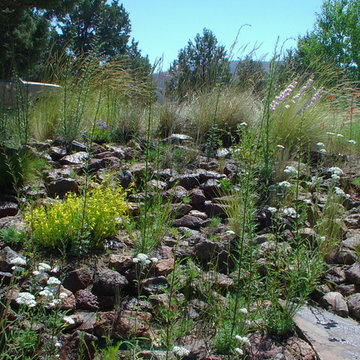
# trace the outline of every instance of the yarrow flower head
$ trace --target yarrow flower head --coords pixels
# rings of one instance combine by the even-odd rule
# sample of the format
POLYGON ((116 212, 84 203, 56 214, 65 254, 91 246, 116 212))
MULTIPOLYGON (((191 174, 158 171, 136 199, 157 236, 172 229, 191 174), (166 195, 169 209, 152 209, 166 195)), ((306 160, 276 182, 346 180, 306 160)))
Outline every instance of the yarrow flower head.
POLYGON ((242 344, 246 346, 250 346, 251 345, 250 341, 246 336, 242 337, 240 335, 236 335, 235 338, 242 344))
POLYGON ((334 187, 334 191, 335 195, 340 196, 346 199, 347 199, 351 196, 350 195, 345 193, 342 189, 338 187, 334 187))
POLYGON ((296 171, 295 167, 291 166, 286 166, 284 170, 284 173, 291 174, 297 174, 297 169, 296 171))
POLYGON ((15 265, 26 265, 27 263, 27 261, 25 259, 18 256, 19 257, 16 257, 10 260, 10 264, 15 265))
POLYGON ((324 154, 328 153, 327 152, 326 149, 322 148, 324 149, 320 149, 319 152, 319 153, 324 154))
POLYGON ((242 349, 240 348, 236 348, 234 349, 237 354, 241 356, 245 354, 244 353, 242 349))
POLYGON ((290 207, 288 208, 284 208, 282 211, 285 216, 288 216, 292 218, 296 218, 297 216, 296 210, 294 208, 290 207))
POLYGON ((290 188, 291 186, 291 184, 287 181, 283 181, 277 184, 279 185, 279 186, 283 188, 290 188))
POLYGON ((48 286, 56 286, 61 284, 61 281, 55 277, 50 277, 47 281, 48 286))
POLYGON ((35 307, 37 303, 34 295, 28 292, 22 292, 18 293, 16 298, 15 301, 17 304, 21 305, 25 305, 29 307, 35 307))
POLYGON ((277 208, 273 207, 268 207, 268 210, 273 214, 277 212, 277 208))
POLYGON ((153 258, 149 259, 148 255, 142 253, 138 253, 136 257, 133 258, 133 262, 135 263, 139 263, 142 267, 146 267, 148 265, 152 262, 157 262, 158 260, 157 258, 153 258))
POLYGON ((344 175, 344 174, 343 170, 338 167, 332 167, 328 169, 328 172, 332 174, 335 174, 339 176, 344 175))
POLYGON ((351 139, 352 140, 348 140, 348 144, 349 143, 353 145, 357 144, 356 143, 356 141, 351 139))
POLYGON ((190 353, 190 351, 184 347, 180 346, 174 346, 173 349, 173 353, 178 356, 181 357, 188 356, 190 353))
POLYGON ((277 148, 282 150, 285 149, 285 146, 284 146, 280 144, 276 145, 277 148))
POLYGON ((47 271, 51 270, 51 266, 49 264, 45 263, 39 263, 38 266, 38 271, 47 271))
POLYGON ((319 147, 324 147, 324 143, 320 142, 319 142, 315 145, 319 147))

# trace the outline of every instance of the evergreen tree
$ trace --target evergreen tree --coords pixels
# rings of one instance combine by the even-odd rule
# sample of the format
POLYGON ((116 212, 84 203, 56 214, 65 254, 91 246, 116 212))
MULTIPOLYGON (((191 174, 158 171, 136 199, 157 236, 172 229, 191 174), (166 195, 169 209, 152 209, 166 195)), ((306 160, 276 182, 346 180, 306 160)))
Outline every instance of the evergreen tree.
POLYGON ((49 23, 42 13, 35 9, 16 7, 10 8, 0 3, 0 80, 9 80, 14 74, 21 75, 25 74, 36 64, 45 48, 48 46, 48 31, 49 23))
POLYGON ((220 46, 214 34, 209 30, 204 27, 202 35, 196 34, 194 41, 189 40, 188 45, 179 52, 178 57, 171 66, 169 71, 170 75, 170 79, 167 85, 167 89, 175 98, 183 99, 189 93, 204 90, 208 90, 220 83, 228 83, 231 77, 229 66, 229 60, 224 46, 220 46))

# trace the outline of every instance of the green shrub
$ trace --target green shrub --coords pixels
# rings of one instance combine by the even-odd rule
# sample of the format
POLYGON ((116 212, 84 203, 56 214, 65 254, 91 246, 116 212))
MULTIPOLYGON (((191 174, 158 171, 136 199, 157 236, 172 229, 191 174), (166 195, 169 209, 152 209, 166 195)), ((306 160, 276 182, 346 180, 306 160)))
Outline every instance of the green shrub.
POLYGON ((126 214, 128 207, 125 197, 126 194, 121 187, 114 189, 104 185, 100 185, 82 196, 77 196, 73 194, 68 195, 62 202, 59 201, 46 207, 43 206, 35 209, 28 209, 25 213, 25 218, 31 229, 33 239, 36 243, 49 248, 53 248, 78 250, 85 250, 101 246, 103 240, 108 237, 116 234, 120 224, 126 220, 126 214))

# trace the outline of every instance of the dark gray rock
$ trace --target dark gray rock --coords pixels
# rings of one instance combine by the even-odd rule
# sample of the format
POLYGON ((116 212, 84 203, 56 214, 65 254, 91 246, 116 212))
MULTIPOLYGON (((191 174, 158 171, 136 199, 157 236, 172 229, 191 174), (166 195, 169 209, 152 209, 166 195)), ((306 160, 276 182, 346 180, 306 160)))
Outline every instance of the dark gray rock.
POLYGON ((360 321, 360 293, 356 293, 356 294, 351 295, 347 298, 347 302, 349 310, 350 316, 354 318, 359 321, 360 321))
POLYGON ((202 205, 206 201, 206 197, 203 191, 199 188, 195 188, 191 190, 189 194, 189 197, 191 201, 191 205, 196 206, 202 205))
POLYGON ((205 223, 205 221, 203 219, 189 215, 185 215, 179 219, 174 220, 173 222, 173 226, 176 227, 187 227, 191 229, 198 229, 204 225, 205 223))
POLYGON ((360 335, 360 328, 357 322, 350 319, 342 318, 325 310, 310 306, 303 306, 294 318, 297 329, 301 337, 305 339, 314 349, 319 359, 328 360, 360 360, 360 345, 359 341, 360 335))
POLYGON ((25 257, 24 257, 13 250, 9 247, 7 246, 1 250, 0 253, 0 271, 5 272, 11 272, 13 266, 19 266, 23 267, 27 265, 25 265, 16 263, 15 259, 19 258, 20 260, 25 261, 26 261, 25 257))
POLYGON ((360 284, 360 262, 356 262, 345 271, 346 277, 348 281, 352 283, 357 285, 360 284))
POLYGON ((86 162, 88 157, 88 153, 83 151, 81 151, 73 154, 67 155, 62 158, 61 157, 60 163, 63 165, 85 165, 86 162))
POLYGON ((219 243, 208 240, 206 240, 196 244, 194 247, 194 253, 200 260, 207 261, 213 259, 220 253, 222 249, 219 243))
POLYGON ((18 204, 13 202, 5 201, 0 201, 0 218, 2 218, 10 216, 14 216, 18 213, 19 209, 18 204))
POLYGON ((128 282, 126 278, 122 275, 115 271, 109 269, 105 269, 98 272, 95 276, 95 280, 93 286, 93 292, 96 294, 108 296, 113 296, 127 286, 128 282))
POLYGON ((221 195, 221 185, 219 180, 215 179, 208 179, 206 182, 201 185, 201 189, 203 190, 205 195, 207 199, 212 199, 213 197, 217 197, 221 195))
POLYGON ((177 186, 167 191, 166 190, 165 197, 168 199, 173 203, 177 203, 182 202, 185 197, 186 197, 188 193, 186 189, 184 187, 180 186, 177 186))
POLYGON ((154 277, 146 279, 141 282, 141 291, 147 294, 154 294, 163 293, 165 288, 168 284, 167 279, 163 276, 156 276, 158 277, 154 277))
POLYGON ((204 202, 205 213, 210 217, 216 217, 227 218, 227 210, 229 210, 231 206, 224 204, 215 203, 209 200, 208 200, 204 202))
POLYGON ((47 189, 49 194, 49 196, 54 197, 58 196, 62 199, 66 193, 71 192, 78 193, 79 191, 79 187, 77 182, 75 179, 67 178, 62 178, 64 179, 59 179, 52 182, 47 185, 47 189))
POLYGON ((328 281, 336 284, 340 284, 346 281, 345 271, 340 267, 337 267, 332 269, 326 273, 325 278, 328 281))

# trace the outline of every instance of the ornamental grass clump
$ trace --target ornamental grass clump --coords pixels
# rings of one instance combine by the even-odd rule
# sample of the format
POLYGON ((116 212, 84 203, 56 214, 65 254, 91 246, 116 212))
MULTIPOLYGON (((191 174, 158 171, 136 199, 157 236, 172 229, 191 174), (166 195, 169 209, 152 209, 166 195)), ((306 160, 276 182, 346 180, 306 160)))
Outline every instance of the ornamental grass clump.
POLYGON ((30 227, 32 237, 35 243, 48 248, 56 248, 60 250, 76 250, 85 251, 89 249, 101 247, 102 241, 106 238, 116 234, 120 226, 126 222, 126 213, 128 209, 128 204, 125 199, 126 193, 120 186, 113 189, 108 186, 100 185, 95 188, 88 190, 87 194, 82 196, 77 196, 73 194, 68 195, 62 202, 58 201, 53 204, 32 209, 28 209, 25 214, 25 218, 30 227))

